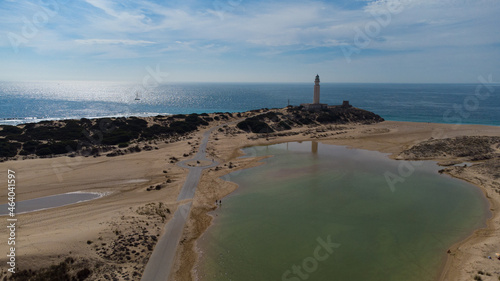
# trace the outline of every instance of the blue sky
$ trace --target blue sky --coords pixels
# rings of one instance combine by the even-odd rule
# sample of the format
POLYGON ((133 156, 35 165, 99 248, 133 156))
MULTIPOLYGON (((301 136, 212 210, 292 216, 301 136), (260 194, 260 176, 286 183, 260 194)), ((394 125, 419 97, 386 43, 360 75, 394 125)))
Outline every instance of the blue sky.
POLYGON ((492 75, 495 82, 500 81, 500 0, 373 0, 303 1, 197 0, 154 1, 70 0, 2 0, 0 4, 0 60, 0 81, 65 80, 143 81, 152 70, 161 72, 161 82, 211 81, 216 82, 310 82, 318 72, 324 82, 336 82, 455 83, 476 83, 478 76, 492 75))

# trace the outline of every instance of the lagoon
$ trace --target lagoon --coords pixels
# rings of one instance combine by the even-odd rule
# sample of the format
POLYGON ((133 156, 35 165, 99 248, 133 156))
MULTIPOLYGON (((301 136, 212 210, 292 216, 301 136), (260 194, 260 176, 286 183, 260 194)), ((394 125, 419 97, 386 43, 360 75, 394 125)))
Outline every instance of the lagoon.
MULTIPOLYGON (((15 213, 18 214, 43 210, 87 201, 99 198, 105 195, 101 193, 89 192, 71 192, 67 193, 54 195, 16 202, 16 206, 15 213)), ((8 204, 0 204, 0 216, 4 216, 9 213, 8 208, 8 204)))
POLYGON ((431 161, 409 162, 416 170, 391 188, 385 177, 387 171, 398 175, 398 167, 402 162, 389 159, 386 154, 312 142, 301 142, 247 148, 243 151, 249 156, 273 156, 264 160, 264 165, 229 174, 226 179, 237 183, 239 188, 223 200, 223 206, 212 213, 214 219, 213 224, 198 241, 197 246, 202 255, 195 269, 199 280, 209 281, 214 280, 294 280, 437 280, 446 259, 446 252, 450 246, 469 236, 474 230, 484 226, 490 214, 487 200, 478 188, 470 184, 437 172, 441 168, 431 161), (325 243, 336 244, 330 251, 324 248, 316 249, 325 243))

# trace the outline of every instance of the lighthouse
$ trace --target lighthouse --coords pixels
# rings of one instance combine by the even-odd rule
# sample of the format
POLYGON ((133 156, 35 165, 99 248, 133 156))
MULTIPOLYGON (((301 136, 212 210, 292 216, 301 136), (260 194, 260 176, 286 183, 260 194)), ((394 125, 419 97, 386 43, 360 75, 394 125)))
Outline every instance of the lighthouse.
POLYGON ((317 73, 315 80, 314 91, 313 104, 319 104, 320 102, 320 87, 319 83, 320 83, 319 75, 317 73))
POLYGON ((320 103, 320 79, 318 74, 317 74, 314 81, 313 101, 313 103, 301 104, 302 107, 303 105, 304 110, 312 111, 316 111, 326 109, 327 109, 329 105, 320 103))
POLYGON ((320 103, 320 79, 318 74, 317 74, 314 81, 313 102, 314 103, 305 103, 301 104, 302 110, 313 111, 317 111, 330 109, 337 108, 348 108, 352 107, 349 103, 349 101, 343 101, 342 105, 331 105, 320 103))

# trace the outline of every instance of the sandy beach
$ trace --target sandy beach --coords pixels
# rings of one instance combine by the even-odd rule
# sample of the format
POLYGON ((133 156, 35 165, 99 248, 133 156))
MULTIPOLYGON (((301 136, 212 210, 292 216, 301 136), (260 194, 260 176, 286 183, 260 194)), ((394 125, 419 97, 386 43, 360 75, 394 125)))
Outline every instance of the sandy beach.
MULTIPOLYGON (((16 256, 19 269, 38 269, 62 262, 68 257, 72 257, 76 268, 89 267, 93 272, 93 279, 124 280, 139 280, 156 241, 162 234, 163 227, 172 216, 180 202, 175 201, 188 171, 171 162, 172 157, 181 160, 189 159, 196 150, 202 135, 210 127, 205 127, 176 142, 151 144, 158 149, 114 157, 63 157, 9 161, 0 163, 0 169, 5 176, 7 169, 14 170, 18 176, 15 196, 18 201, 75 191, 108 192, 107 196, 91 201, 17 216, 19 224, 16 241, 16 256)), ((170 280, 194 280, 195 274, 193 269, 198 257, 196 250, 196 241, 210 225, 212 219, 207 213, 215 208, 214 201, 221 199, 238 187, 233 183, 223 181, 220 177, 230 172, 261 164, 257 158, 239 158, 243 147, 284 142, 317 140, 325 143, 390 153, 391 158, 403 160, 409 158, 401 152, 423 141, 464 136, 500 136, 499 127, 475 125, 458 125, 385 121, 372 125, 350 124, 294 128, 279 134, 256 135, 239 130, 234 125, 224 126, 212 133, 207 148, 207 157, 221 162, 219 166, 205 170, 193 200, 191 212, 176 254, 176 259, 170 280)), ((492 276, 481 276, 484 280, 498 280, 500 262, 494 258, 495 252, 500 252, 500 218, 497 213, 500 200, 498 179, 482 167, 471 166, 466 168, 451 168, 444 172, 470 182, 481 188, 489 202, 492 215, 486 228, 477 230, 466 240, 450 248, 447 262, 440 280, 472 280, 479 270, 492 276)), ((463 159, 450 156, 432 158, 443 163, 455 162, 461 163, 463 159)), ((1 257, 2 277, 6 274, 6 257, 1 257)), ((0 195, 0 203, 7 203, 6 191, 0 195)), ((217 124, 237 120, 234 118, 217 124)))

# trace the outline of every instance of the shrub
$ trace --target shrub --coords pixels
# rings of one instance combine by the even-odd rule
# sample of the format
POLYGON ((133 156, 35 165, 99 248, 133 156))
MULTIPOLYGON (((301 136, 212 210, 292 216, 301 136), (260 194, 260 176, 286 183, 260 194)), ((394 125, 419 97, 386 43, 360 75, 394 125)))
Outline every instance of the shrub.
POLYGON ((58 140, 63 141, 84 139, 85 137, 83 133, 84 129, 76 120, 67 120, 65 125, 62 127, 57 127, 52 123, 45 126, 27 127, 25 134, 34 140, 58 140))
POLYGON ((0 139, 0 157, 13 157, 17 155, 18 151, 21 147, 21 143, 15 142, 11 142, 9 141, 4 139, 0 139))
POLYGON ((86 126, 90 126, 92 125, 92 121, 86 118, 81 118, 80 121, 81 124, 85 124, 86 126))
POLYGON ((197 114, 191 114, 185 118, 185 122, 190 123, 196 125, 208 125, 208 123, 204 120, 200 118, 197 114))
POLYGON ((247 119, 243 121, 238 123, 237 126, 238 128, 247 132, 258 133, 269 133, 273 132, 273 131, 272 127, 271 129, 268 124, 253 118, 247 118, 247 119))
POLYGON ((259 120, 265 120, 263 119, 267 118, 274 122, 278 122, 279 120, 278 114, 274 112, 266 112, 268 113, 261 114, 254 117, 255 118, 257 118, 259 120))
POLYGON ((13 141, 24 142, 31 140, 31 138, 25 134, 10 134, 5 136, 5 139, 13 141))
POLYGON ((4 125, 0 127, 4 128, 0 131, 0 136, 15 135, 21 134, 23 131, 24 130, 16 126, 4 125))
POLYGON ((36 150, 36 149, 40 144, 40 142, 31 140, 24 143, 22 149, 30 154, 35 154, 36 150))
POLYGON ((47 146, 43 146, 45 147, 38 148, 36 152, 36 155, 39 156, 45 156, 53 154, 49 147, 47 146))
POLYGON ((92 273, 92 271, 87 268, 85 268, 77 272, 76 276, 77 278, 77 280, 81 281, 87 279, 87 277, 89 277, 92 273))
POLYGON ((322 123, 330 123, 335 122, 339 120, 339 116, 334 114, 335 113, 329 112, 323 112, 319 114, 319 115, 316 119, 317 122, 322 123))
POLYGON ((40 126, 36 127, 30 128, 26 130, 26 134, 32 138, 30 139, 39 140, 48 140, 52 139, 55 134, 54 133, 54 129, 49 127, 43 126, 40 126))
POLYGON ((120 148, 124 148, 129 146, 129 143, 119 143, 118 146, 120 148))
POLYGON ((151 139, 158 136, 171 135, 173 132, 174 131, 170 128, 165 126, 157 125, 159 124, 154 124, 154 125, 150 127, 145 129, 142 134, 142 137, 146 139, 151 139))
POLYGON ((98 119, 96 123, 89 129, 93 130, 97 130, 100 131, 107 130, 112 127, 113 127, 112 120, 109 118, 100 118, 102 119, 98 119))
POLYGON ((197 128, 196 124, 180 121, 176 121, 170 124, 170 129, 171 127, 172 131, 178 134, 183 134, 191 132, 196 130, 197 128))
POLYGON ((297 121, 302 124, 305 125, 313 124, 314 122, 313 120, 307 117, 300 117, 297 121))
POLYGON ((43 268, 37 271, 27 270, 18 271, 10 277, 10 280, 20 281, 31 280, 37 281, 40 280, 73 280, 69 274, 70 267, 67 265, 71 262, 67 260, 62 262, 57 265, 53 265, 47 268, 43 268))
POLYGON ((128 142, 133 139, 135 139, 138 137, 138 133, 136 132, 127 131, 123 129, 115 129, 110 132, 103 135, 102 143, 108 145, 116 145, 120 143, 123 143, 128 142))
POLYGON ((34 128, 36 125, 35 123, 26 123, 25 125, 24 123, 24 128, 25 130, 34 128))
POLYGON ((283 130, 289 130, 291 129, 290 125, 283 121, 281 121, 278 125, 278 127, 282 129, 283 130))
POLYGON ((66 125, 58 130, 59 129, 54 130, 56 134, 53 139, 62 140, 75 140, 80 139, 85 136, 83 134, 84 129, 77 120, 66 120, 66 125))
POLYGON ((127 128, 132 131, 141 132, 146 128, 147 128, 148 123, 146 120, 140 119, 136 117, 130 117, 127 121, 127 128))
POLYGON ((49 148, 52 152, 54 154, 63 154, 75 151, 78 149, 78 143, 75 141, 63 141, 61 142, 57 142, 49 144, 49 148))
POLYGON ((120 127, 126 125, 126 118, 124 117, 119 117, 121 118, 117 118, 111 121, 111 125, 113 126, 120 127))

